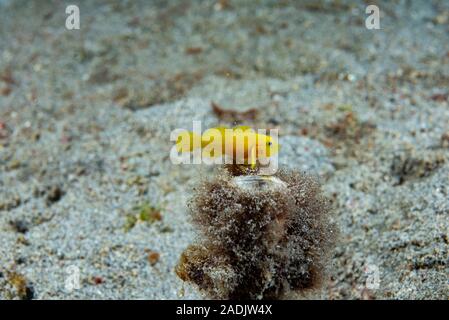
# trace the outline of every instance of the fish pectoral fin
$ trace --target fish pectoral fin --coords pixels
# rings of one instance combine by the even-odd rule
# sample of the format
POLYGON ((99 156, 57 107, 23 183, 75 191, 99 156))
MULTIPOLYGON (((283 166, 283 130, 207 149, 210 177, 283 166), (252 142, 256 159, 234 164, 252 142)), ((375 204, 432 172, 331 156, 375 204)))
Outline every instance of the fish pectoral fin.
POLYGON ((256 148, 254 147, 252 148, 251 148, 250 152, 249 163, 251 167, 251 169, 255 169, 257 162, 256 148))

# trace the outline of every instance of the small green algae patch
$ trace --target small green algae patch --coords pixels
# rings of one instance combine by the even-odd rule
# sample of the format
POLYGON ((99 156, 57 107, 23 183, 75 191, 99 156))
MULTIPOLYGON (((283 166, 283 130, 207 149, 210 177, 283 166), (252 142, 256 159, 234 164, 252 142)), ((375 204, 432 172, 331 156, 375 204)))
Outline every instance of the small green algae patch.
POLYGON ((162 217, 159 209, 148 204, 145 204, 140 207, 139 212, 139 218, 141 221, 145 221, 151 223, 162 220, 162 217))
POLYGON ((340 111, 343 112, 351 112, 352 114, 353 110, 353 106, 350 104, 342 104, 344 105, 340 105, 336 108, 340 111))
POLYGON ((137 218, 133 215, 129 214, 126 216, 126 220, 124 226, 124 230, 127 232, 133 228, 137 222, 137 218))
POLYGON ((128 213, 126 216, 126 220, 124 226, 126 232, 132 229, 137 223, 142 222, 152 224, 158 221, 162 221, 161 209, 146 202, 142 204, 133 208, 132 212, 128 213))

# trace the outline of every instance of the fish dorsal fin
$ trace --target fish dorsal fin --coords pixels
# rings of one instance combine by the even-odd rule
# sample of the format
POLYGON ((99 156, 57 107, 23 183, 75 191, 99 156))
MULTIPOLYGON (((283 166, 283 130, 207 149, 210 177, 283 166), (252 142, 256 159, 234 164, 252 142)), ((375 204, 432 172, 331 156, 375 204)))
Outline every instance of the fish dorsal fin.
POLYGON ((235 130, 240 130, 244 131, 251 130, 253 129, 249 126, 236 126, 232 129, 235 130))

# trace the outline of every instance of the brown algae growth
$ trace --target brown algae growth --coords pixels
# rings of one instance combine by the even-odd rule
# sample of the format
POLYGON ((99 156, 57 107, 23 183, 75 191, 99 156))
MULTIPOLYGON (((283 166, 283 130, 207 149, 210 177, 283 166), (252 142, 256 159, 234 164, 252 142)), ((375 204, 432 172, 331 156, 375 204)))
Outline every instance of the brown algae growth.
POLYGON ((189 204, 189 208, 192 221, 199 231, 201 236, 199 240, 184 251, 176 268, 177 275, 183 280, 195 284, 207 298, 220 299, 279 299, 296 297, 321 286, 328 263, 329 252, 335 242, 336 234, 336 227, 330 220, 330 211, 326 200, 321 193, 319 184, 311 177, 294 172, 281 171, 274 176, 266 177, 253 175, 233 176, 223 171, 210 181, 203 182, 196 190, 189 204))

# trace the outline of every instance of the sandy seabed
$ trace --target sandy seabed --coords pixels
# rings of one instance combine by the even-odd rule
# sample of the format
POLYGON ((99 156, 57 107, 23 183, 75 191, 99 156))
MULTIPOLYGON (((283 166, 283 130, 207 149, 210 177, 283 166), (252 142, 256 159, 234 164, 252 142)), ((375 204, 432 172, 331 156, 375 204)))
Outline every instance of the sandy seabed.
POLYGON ((199 180, 212 174, 211 166, 175 166, 169 161, 170 133, 175 128, 191 129, 193 120, 201 120, 204 127, 233 124, 233 119, 258 128, 279 128, 280 137, 280 165, 318 176, 326 196, 331 200, 341 235, 331 261, 329 282, 313 298, 334 299, 446 299, 448 295, 449 169, 449 3, 445 1, 376 1, 381 11, 381 30, 365 29, 365 3, 356 1, 80 1, 81 30, 66 30, 65 1, 0 1, 0 299, 187 299, 202 298, 198 292, 178 279, 173 271, 183 249, 197 237, 186 212, 186 201, 199 180), (210 102, 235 112, 214 113, 210 102), (79 286, 70 286, 74 276, 79 278, 79 286), (373 271, 379 281, 371 285, 373 271))

